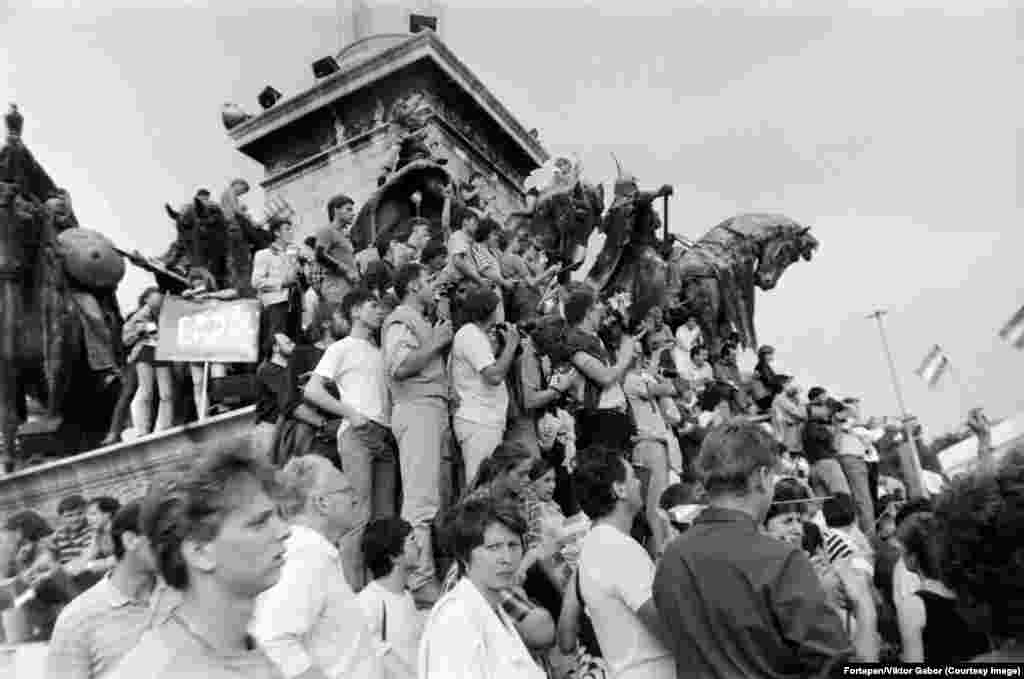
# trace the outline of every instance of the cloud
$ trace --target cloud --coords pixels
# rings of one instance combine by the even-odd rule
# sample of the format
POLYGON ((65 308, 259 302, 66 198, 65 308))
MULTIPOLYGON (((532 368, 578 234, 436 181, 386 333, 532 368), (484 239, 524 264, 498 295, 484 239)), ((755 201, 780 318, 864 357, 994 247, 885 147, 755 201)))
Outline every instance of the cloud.
MULTIPOLYGON (((1017 161, 1021 153, 1017 26, 1021 17, 1002 2, 955 2, 925 9, 903 2, 765 2, 754 12, 741 2, 524 3, 452 0, 441 31, 448 44, 529 128, 538 127, 543 142, 577 151, 591 179, 604 182, 614 176, 613 151, 645 186, 676 184, 670 215, 673 229, 695 238, 734 212, 776 210, 812 225, 823 246, 813 263, 794 265, 774 292, 758 296, 757 322, 762 339, 779 347, 780 366, 865 399, 865 409, 891 413, 895 406, 877 335, 863 315, 876 305, 890 308, 890 334, 909 403, 933 429, 959 421, 965 402, 955 389, 931 393, 911 380, 910 372, 930 343, 942 342, 995 415, 1024 406, 1014 382, 1021 357, 994 339, 995 328, 1023 301, 1012 280, 1024 241, 1019 228, 1017 161)), ((29 146, 60 184, 70 187, 82 223, 108 233, 120 246, 158 253, 174 234, 161 205, 184 201, 201 185, 219 192, 234 175, 259 180, 263 169, 234 150, 220 123, 219 109, 226 100, 254 110, 256 94, 269 83, 287 95, 310 86, 312 60, 339 50, 340 18, 333 0, 306 1, 297 7, 268 2, 179 2, 113 3, 82 0, 77 10, 48 11, 40 2, 11 3, 0 24, 0 89, 23 107, 29 146)), ((123 287, 126 305, 147 281, 134 271, 123 287)), ((258 189, 246 201, 259 214, 263 197, 258 189)))

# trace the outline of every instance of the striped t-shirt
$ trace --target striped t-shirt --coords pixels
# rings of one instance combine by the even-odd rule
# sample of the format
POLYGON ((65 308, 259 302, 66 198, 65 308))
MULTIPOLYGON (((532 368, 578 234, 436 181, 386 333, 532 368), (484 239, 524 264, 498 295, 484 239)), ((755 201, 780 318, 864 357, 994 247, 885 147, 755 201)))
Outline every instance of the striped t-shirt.
POLYGON ((78 527, 64 526, 54 532, 51 538, 58 562, 63 565, 75 560, 85 552, 92 544, 94 532, 90 525, 84 520, 78 527))
POLYGON ((827 556, 830 562, 835 562, 842 559, 854 556, 855 552, 854 546, 850 540, 840 532, 835 530, 826 530, 824 537, 824 544, 827 556))
POLYGON ((830 563, 835 563, 842 560, 849 559, 853 567, 873 576, 874 567, 871 561, 872 555, 859 548, 855 540, 850 536, 839 530, 833 529, 827 529, 824 533, 824 546, 827 557, 830 563))

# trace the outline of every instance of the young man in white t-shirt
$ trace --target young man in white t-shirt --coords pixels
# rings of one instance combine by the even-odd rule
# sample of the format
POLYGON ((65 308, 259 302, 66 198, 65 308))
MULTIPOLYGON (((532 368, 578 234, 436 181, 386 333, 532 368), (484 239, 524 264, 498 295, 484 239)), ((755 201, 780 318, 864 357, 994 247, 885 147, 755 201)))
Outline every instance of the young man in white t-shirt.
POLYGON ((641 484, 633 469, 620 452, 605 447, 593 446, 582 453, 573 475, 583 511, 594 522, 591 531, 582 539, 578 567, 579 589, 604 658, 610 667, 612 679, 674 679, 676 675, 675 659, 661 640, 661 622, 653 600, 654 564, 647 552, 630 534, 635 516, 644 506, 641 484))
POLYGON ((358 542, 369 519, 394 516, 396 512, 398 472, 395 440, 389 428, 390 407, 383 355, 376 338, 384 317, 377 298, 367 291, 357 290, 347 294, 342 303, 342 313, 352 326, 349 335, 328 347, 305 388, 304 396, 311 404, 344 420, 338 432, 338 451, 343 468, 353 484, 358 500, 356 528, 346 536, 342 551, 347 577, 354 590, 358 592, 366 581, 358 542), (327 390, 328 381, 334 381, 340 398, 333 397, 327 390))
POLYGON ((487 289, 472 289, 460 306, 466 322, 456 333, 453 341, 451 359, 451 380, 458 403, 453 418, 453 428, 463 456, 467 482, 471 482, 482 460, 489 456, 502 441, 505 431, 509 398, 505 383, 505 377, 511 366, 520 342, 517 330, 512 326, 506 326, 501 330, 504 343, 502 350, 496 355, 488 332, 494 327, 498 300, 497 294, 487 289))
POLYGON ((411 667, 416 667, 419 644, 423 629, 424 615, 420 613, 408 588, 410 576, 419 566, 420 548, 411 524, 397 517, 373 521, 367 526, 362 539, 362 551, 365 564, 374 578, 357 597, 376 638, 395 652, 398 657, 411 667))

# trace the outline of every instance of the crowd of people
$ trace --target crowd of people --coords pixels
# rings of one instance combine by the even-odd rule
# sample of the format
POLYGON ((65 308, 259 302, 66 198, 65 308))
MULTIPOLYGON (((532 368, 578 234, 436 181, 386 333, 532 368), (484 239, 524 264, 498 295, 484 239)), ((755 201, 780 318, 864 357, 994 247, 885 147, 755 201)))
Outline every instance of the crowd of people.
MULTIPOLYGON (((899 482, 880 473, 880 449, 903 434, 861 413, 857 398, 834 398, 819 386, 807 391, 775 367, 772 347, 760 347, 752 375, 739 370, 735 341, 708 347, 695 316, 573 283, 565 263, 551 262, 529 229, 506 230, 477 209, 454 211, 439 238, 428 220, 415 219, 366 250, 355 252, 348 234, 356 213, 353 200, 338 195, 327 204, 328 225, 297 248, 287 219, 270 220, 271 245, 253 258, 251 283, 262 305, 255 428, 182 474, 154 480, 145 497, 131 500, 64 498, 56 533, 33 511, 8 518, 0 561, 9 577, 5 621, 19 620, 24 639, 50 639, 48 677, 419 677, 423 679, 538 677, 810 676, 845 662, 946 662, 972 659, 1024 634, 1016 614, 1020 556, 1015 536, 1024 452, 964 479, 931 501, 907 497, 899 482)), ((126 393, 134 436, 171 427, 179 367, 160 363, 155 355, 163 290, 144 291, 123 332, 136 382, 126 393)), ((227 301, 239 296, 196 268, 184 296, 227 301)), ((206 414, 205 398, 195 393, 197 413, 206 414)))
POLYGON ((898 660, 942 666, 960 661, 1022 662, 1020 617, 1023 448, 956 480, 938 497, 905 502, 892 515, 893 529, 868 539, 857 526, 856 504, 848 493, 819 498, 800 479, 786 474, 781 446, 760 424, 736 417, 709 430, 694 461, 695 476, 668 487, 660 500, 669 535, 664 553, 653 559, 636 530, 645 505, 644 483, 628 452, 596 444, 579 452, 569 479, 581 513, 568 518, 556 497, 559 484, 554 467, 515 444, 502 443, 481 465, 477 484, 449 510, 437 530, 447 555, 443 595, 426 610, 410 590, 422 553, 412 524, 394 515, 364 525, 359 545, 369 582, 353 589, 342 564, 343 539, 361 523, 360 499, 352 476, 321 455, 298 455, 277 471, 245 441, 225 446, 189 469, 154 480, 145 496, 120 505, 111 498, 66 497, 60 504, 62 525, 54 533, 34 511, 21 512, 4 523, 4 546, 16 546, 19 572, 5 587, 21 592, 17 605, 40 613, 30 624, 50 626, 46 677, 497 677, 824 676, 846 663, 898 660))

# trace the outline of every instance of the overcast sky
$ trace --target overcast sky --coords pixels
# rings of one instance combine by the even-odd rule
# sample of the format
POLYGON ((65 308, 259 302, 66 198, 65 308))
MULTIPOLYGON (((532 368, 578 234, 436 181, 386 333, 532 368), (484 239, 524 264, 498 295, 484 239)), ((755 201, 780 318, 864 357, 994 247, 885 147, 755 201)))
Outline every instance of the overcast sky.
MULTIPOLYGON (((671 228, 694 239, 729 215, 750 211, 779 211, 812 227, 822 246, 814 261, 793 266, 772 293, 759 293, 756 319, 760 339, 776 346, 779 368, 797 375, 806 388, 820 382, 842 395, 862 395, 868 413, 895 413, 896 406, 876 327, 863 316, 874 307, 886 307, 891 341, 908 405, 934 433, 956 426, 975 399, 999 417, 1024 407, 1024 357, 996 339, 997 329, 1024 301, 1018 278, 1024 246, 1016 169, 1022 149, 1018 34, 1023 17, 1007 2, 961 2, 939 8, 886 2, 784 2, 751 13, 735 3, 630 1, 575 4, 448 2, 441 33, 448 45, 550 150, 578 152, 588 177, 601 182, 614 175, 611 151, 648 187, 672 182, 671 228), (931 393, 911 373, 933 342, 945 346, 966 388, 951 381, 931 393)), ((257 111, 256 94, 268 83, 288 95, 311 85, 310 62, 340 49, 339 12, 333 1, 285 6, 266 2, 111 3, 102 1, 23 3, 17 0, 0 9, 0 94, 19 104, 26 118, 26 142, 59 184, 70 189, 81 224, 105 232, 121 247, 157 254, 174 236, 162 204, 183 202, 201 185, 219 192, 234 175, 260 180, 263 169, 234 150, 220 122, 219 107, 227 100, 257 111)), ((124 283, 122 299, 131 299, 147 281, 135 272, 124 283)), ((263 197, 255 191, 248 201, 259 214, 263 197)))

